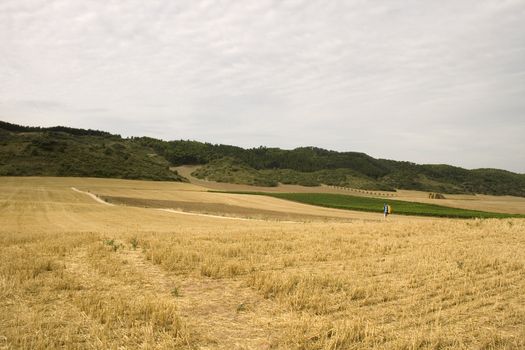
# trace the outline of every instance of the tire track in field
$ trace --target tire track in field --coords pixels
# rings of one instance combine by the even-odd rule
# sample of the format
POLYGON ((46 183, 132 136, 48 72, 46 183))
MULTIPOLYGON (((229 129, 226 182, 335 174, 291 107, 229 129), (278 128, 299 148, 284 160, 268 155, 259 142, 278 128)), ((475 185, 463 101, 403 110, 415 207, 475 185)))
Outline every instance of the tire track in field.
POLYGON ((242 281, 236 280, 214 279, 202 276, 174 276, 148 260, 144 256, 139 250, 126 250, 121 252, 133 266, 145 276, 149 283, 143 287, 158 293, 176 298, 176 303, 179 315, 185 322, 197 341, 196 348, 201 349, 270 349, 273 343, 272 334, 278 334, 276 319, 283 313, 274 302, 265 299, 249 288, 242 285, 242 281))

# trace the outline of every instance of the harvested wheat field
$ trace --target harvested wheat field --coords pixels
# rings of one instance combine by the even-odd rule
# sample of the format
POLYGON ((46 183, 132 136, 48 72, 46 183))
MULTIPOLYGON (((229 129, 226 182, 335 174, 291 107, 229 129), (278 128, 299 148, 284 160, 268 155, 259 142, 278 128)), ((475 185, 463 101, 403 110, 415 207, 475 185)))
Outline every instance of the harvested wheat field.
POLYGON ((246 198, 241 195, 205 193, 203 188, 192 184, 76 178, 3 178, 0 183, 0 349, 33 349, 56 348, 81 349, 412 349, 525 349, 525 219, 458 220, 407 217, 384 220, 376 214, 313 207, 271 198, 246 198), (162 201, 153 208, 96 201, 105 197, 178 202, 181 208, 161 208, 162 201), (214 203, 213 212, 207 213, 194 203, 214 203), (216 212, 220 205, 230 205, 225 217, 216 212), (250 214, 235 212, 239 208, 250 208, 250 214), (293 214, 291 221, 284 213, 293 214))

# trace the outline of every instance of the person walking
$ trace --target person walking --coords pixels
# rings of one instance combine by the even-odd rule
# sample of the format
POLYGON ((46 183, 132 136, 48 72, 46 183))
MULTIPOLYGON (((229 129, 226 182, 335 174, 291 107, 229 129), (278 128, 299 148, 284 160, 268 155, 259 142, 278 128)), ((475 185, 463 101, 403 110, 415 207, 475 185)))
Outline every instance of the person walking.
POLYGON ((389 213, 389 206, 385 203, 384 202, 384 206, 383 210, 384 214, 384 219, 386 219, 389 213))

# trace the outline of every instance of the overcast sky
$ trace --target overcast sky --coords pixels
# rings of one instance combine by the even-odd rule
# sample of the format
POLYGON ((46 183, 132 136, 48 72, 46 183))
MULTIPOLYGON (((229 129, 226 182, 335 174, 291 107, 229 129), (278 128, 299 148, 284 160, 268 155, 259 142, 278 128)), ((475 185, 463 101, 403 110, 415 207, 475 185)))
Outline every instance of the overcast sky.
POLYGON ((309 145, 342 151, 361 151, 377 157, 426 163, 445 163, 471 168, 492 167, 525 173, 525 0, 379 1, 319 1, 315 0, 269 1, 264 0, 204 1, 139 0, 135 1, 0 0, 0 119, 20 124, 45 126, 60 125, 105 130, 127 136, 149 136, 165 139, 191 139, 249 147, 262 145, 289 148, 309 145))

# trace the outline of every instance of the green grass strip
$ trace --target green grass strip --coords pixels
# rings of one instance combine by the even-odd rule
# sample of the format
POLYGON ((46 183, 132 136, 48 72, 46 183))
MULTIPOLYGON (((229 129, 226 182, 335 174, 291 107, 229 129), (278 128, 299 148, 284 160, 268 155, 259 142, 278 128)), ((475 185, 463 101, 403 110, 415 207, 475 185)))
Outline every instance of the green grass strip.
POLYGON ((393 209, 393 214, 456 218, 525 218, 525 215, 488 212, 448 207, 438 205, 415 202, 354 196, 341 194, 317 193, 279 193, 257 192, 235 192, 211 191, 216 192, 238 194, 263 195, 297 202, 325 207, 350 210, 382 213, 384 203, 389 204, 393 209))

